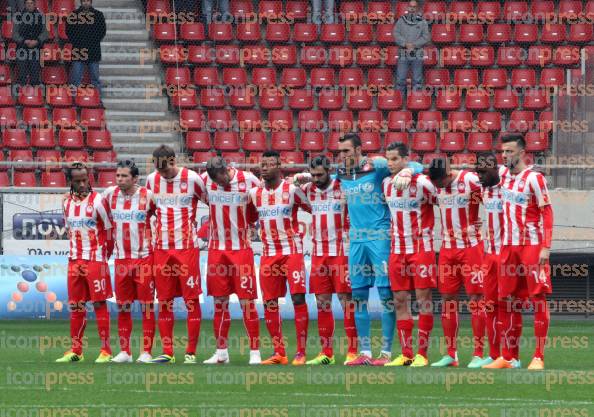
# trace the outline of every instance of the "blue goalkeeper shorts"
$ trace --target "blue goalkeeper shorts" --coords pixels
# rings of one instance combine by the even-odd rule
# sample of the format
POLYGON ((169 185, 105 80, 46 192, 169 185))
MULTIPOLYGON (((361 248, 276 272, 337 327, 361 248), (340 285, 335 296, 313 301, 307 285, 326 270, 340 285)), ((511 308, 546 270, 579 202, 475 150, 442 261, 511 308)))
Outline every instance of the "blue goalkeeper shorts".
POLYGON ((351 242, 349 253, 349 273, 352 289, 370 287, 375 285, 379 287, 389 287, 390 283, 388 277, 388 264, 391 245, 390 240, 377 240, 365 242, 351 242))

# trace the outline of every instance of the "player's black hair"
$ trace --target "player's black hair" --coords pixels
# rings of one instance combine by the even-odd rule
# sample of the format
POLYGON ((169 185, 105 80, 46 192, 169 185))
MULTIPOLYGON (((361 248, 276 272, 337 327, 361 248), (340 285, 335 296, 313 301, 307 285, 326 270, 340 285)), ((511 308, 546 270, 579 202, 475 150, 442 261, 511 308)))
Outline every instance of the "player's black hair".
POLYGON ((441 158, 435 158, 430 162, 429 169, 429 178, 433 181, 441 179, 447 176, 446 167, 446 158, 439 157, 441 158))
POLYGON ((324 168, 327 172, 331 167, 331 163, 329 159, 326 155, 318 155, 314 157, 313 157, 310 162, 310 168, 315 168, 320 166, 324 168))
MULTIPOLYGON (((86 165, 82 162, 78 161, 75 161, 65 168, 65 176, 67 180, 70 184, 70 192, 69 190, 71 197, 74 193, 74 189, 72 183, 72 172, 75 170, 85 170, 87 173, 87 177, 89 173, 89 171, 86 165)), ((92 191, 92 188, 90 184, 89 185, 89 191, 93 192, 92 191)))
POLYGON ((354 133, 348 133, 339 138, 339 142, 342 143, 349 141, 352 143, 354 148, 361 147, 362 145, 361 139, 358 134, 354 133))
POLYGON ((504 143, 516 142, 521 149, 525 149, 526 145, 525 139, 524 138, 522 134, 516 133, 512 133, 514 134, 507 134, 501 137, 501 142, 504 143))
POLYGON ((408 157, 409 155, 409 150, 407 145, 403 143, 399 142, 392 142, 386 147, 386 151, 390 151, 397 150, 401 158, 402 157, 408 157))
POLYGON ((497 157, 493 151, 485 151, 477 153, 476 168, 497 168, 498 164, 497 157))
POLYGON ((280 154, 278 151, 272 150, 267 150, 262 154, 262 158, 269 157, 273 157, 279 160, 280 160, 280 154))
POLYGON ((169 162, 174 160, 176 156, 174 149, 168 145, 162 144, 154 150, 152 154, 153 160, 156 164, 157 169, 161 169, 166 168, 169 162))
POLYGON ((132 177, 138 177, 139 175, 139 170, 134 161, 129 159, 125 159, 127 160, 122 160, 118 161, 117 166, 117 168, 128 168, 132 177))
POLYGON ((227 168, 227 164, 224 158, 220 156, 211 157, 207 162, 206 166, 206 170, 210 178, 214 180, 219 173, 224 172, 227 168))

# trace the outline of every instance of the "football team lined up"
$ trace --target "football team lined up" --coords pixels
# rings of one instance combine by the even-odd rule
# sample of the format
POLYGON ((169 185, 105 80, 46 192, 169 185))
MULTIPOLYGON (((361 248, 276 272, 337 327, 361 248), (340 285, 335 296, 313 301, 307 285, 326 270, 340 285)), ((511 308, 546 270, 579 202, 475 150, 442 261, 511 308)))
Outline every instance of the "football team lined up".
POLYGON ((385 158, 363 156, 359 135, 349 132, 339 142, 340 167, 334 172, 326 155, 312 157, 308 172, 283 179, 279 153, 266 151, 260 161, 261 181, 253 173, 228 166, 222 157, 212 157, 202 175, 177 165, 174 150, 163 144, 152 153, 156 171, 149 175, 145 187, 138 185, 139 171, 131 160, 118 163, 117 184, 100 194, 91 189, 86 166, 75 162, 66 172, 72 188, 62 204, 70 240, 68 287, 72 347, 58 362, 83 361, 82 339, 86 325, 86 302, 93 302, 101 344, 98 362, 131 362, 132 304, 138 299, 142 313, 142 350, 136 362, 175 363, 173 347, 174 298, 183 297, 187 312, 187 339, 184 363, 195 363, 201 322, 199 253, 196 228, 197 206, 201 203, 209 207, 209 234, 206 293, 214 298, 213 328, 217 350, 204 364, 229 364, 228 339, 230 327, 229 296, 234 293, 240 301, 250 349, 249 365, 289 364, 278 302, 289 290, 295 313, 296 351, 292 365, 334 365, 332 295, 336 293, 343 310, 348 351, 344 363, 350 366, 362 365, 423 367, 429 365, 428 350, 435 306, 439 305, 447 352, 433 367, 458 366, 457 341, 461 303, 457 300, 462 284, 469 298, 474 349, 468 368, 520 368, 519 341, 522 330, 522 309, 529 304, 534 310, 535 353, 528 369, 544 369, 544 350, 550 320, 546 296, 551 293, 549 254, 552 239, 553 217, 545 177, 523 162, 525 142, 521 135, 509 135, 502 139, 504 165, 499 167, 495 153, 478 154, 475 170, 453 170, 446 157, 433 159, 425 176, 422 165, 409 160, 408 146, 396 142, 387 146, 385 158), (307 291, 303 245, 297 218, 300 209, 312 214, 312 250, 309 292, 316 295, 321 352, 313 359, 306 361, 308 325, 307 291), (265 322, 275 349, 271 357, 262 361, 259 348, 259 317, 254 303, 258 295, 251 237, 257 223, 262 243, 259 276, 265 322), (115 253, 115 294, 118 307, 118 332, 121 351, 112 358, 107 300, 113 295, 107 261, 115 253), (370 288, 376 286, 381 304, 381 352, 372 359, 368 304, 370 288), (155 290, 158 300, 158 325, 163 352, 154 358, 151 353, 155 330, 155 290), (434 245, 434 205, 440 214, 442 243, 437 262, 434 245), (417 350, 414 354, 411 293, 414 289, 418 313, 417 350), (393 359, 391 352, 396 329, 402 352, 393 359), (435 304, 431 298, 434 287, 441 293, 441 303, 435 304), (483 344, 486 329, 490 353, 485 356, 483 344), (479 217, 480 204, 484 206, 485 220, 479 217))

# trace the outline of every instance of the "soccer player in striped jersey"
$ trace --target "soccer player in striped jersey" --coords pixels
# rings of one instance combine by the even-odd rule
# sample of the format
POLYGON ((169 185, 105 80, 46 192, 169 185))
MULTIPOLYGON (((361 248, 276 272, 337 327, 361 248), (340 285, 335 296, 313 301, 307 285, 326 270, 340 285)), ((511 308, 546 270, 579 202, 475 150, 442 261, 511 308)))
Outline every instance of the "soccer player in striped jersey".
POLYGON ((463 284, 470 299, 468 305, 471 315, 471 321, 474 345, 473 358, 468 366, 474 367, 482 361, 485 324, 483 305, 482 264, 483 252, 480 227, 479 208, 481 201, 481 187, 477 174, 467 170, 452 170, 448 158, 434 158, 431 163, 429 170, 430 179, 436 187, 436 199, 439 207, 442 231, 442 242, 438 263, 438 288, 442 296, 442 311, 441 316, 447 351, 441 360, 430 365, 435 367, 458 366, 457 345, 457 337, 459 325, 458 310, 458 293, 463 284))
POLYGON ((319 365, 334 364, 333 338, 335 326, 332 308, 332 294, 336 293, 343 309, 345 330, 348 347, 346 361, 354 360, 357 353, 357 338, 348 269, 348 213, 346 203, 339 180, 330 178, 330 161, 324 154, 313 158, 310 163, 311 182, 301 187, 312 208, 312 231, 313 251, 311 261, 310 290, 316 297, 318 317, 318 328, 322 351, 317 357, 307 362, 308 365, 319 365))
MULTIPOLYGON (((387 204, 391 213, 391 251, 388 268, 388 273, 395 302, 397 320, 396 327, 402 350, 402 354, 384 366, 407 366, 420 367, 428 365, 427 352, 433 324, 433 309, 431 291, 437 284, 437 266, 433 245, 435 188, 427 176, 420 174, 414 174, 406 190, 398 190, 393 183, 393 177, 386 177, 382 185, 387 204), (412 332, 414 324, 411 314, 410 295, 411 290, 415 291, 419 311, 418 328, 418 352, 413 358, 412 332)), ((386 156, 390 173, 394 176, 407 166, 409 151, 407 146, 401 143, 390 143, 386 149, 386 156)))
POLYGON ((301 189, 281 177, 280 156, 277 151, 268 151, 263 154, 260 165, 264 184, 250 190, 250 198, 258 213, 260 232, 263 248, 263 254, 261 258, 259 276, 264 303, 266 325, 273 341, 274 355, 262 362, 263 365, 288 364, 282 332, 278 298, 285 297, 288 283, 295 312, 295 322, 297 341, 297 352, 291 364, 296 365, 304 365, 306 361, 306 349, 308 322, 308 312, 305 297, 306 291, 303 246, 297 216, 299 209, 311 212, 311 207, 301 189))
POLYGON ((195 353, 200 330, 201 316, 199 296, 202 292, 201 287, 199 264, 199 254, 195 219, 198 202, 205 197, 205 188, 203 180, 197 173, 184 167, 177 167, 175 151, 167 145, 162 145, 153 151, 153 160, 156 170, 147 177, 146 188, 153 192, 156 204, 156 217, 154 259, 155 286, 159 302, 158 326, 164 353, 151 361, 155 363, 171 363, 176 361, 173 352, 173 334, 174 322, 173 299, 182 295, 187 311, 187 329, 188 335, 184 363, 196 364, 195 353))
POLYGON ((70 243, 67 281, 70 318, 71 349, 55 362, 76 362, 83 361, 83 338, 86 325, 86 303, 91 300, 95 311, 101 347, 96 363, 105 363, 111 361, 110 332, 110 320, 106 300, 112 296, 111 280, 107 262, 113 248, 111 233, 112 225, 107 204, 100 194, 92 190, 89 180, 89 171, 83 163, 76 162, 66 169, 66 176, 71 186, 69 195, 65 196, 63 202, 64 217, 70 243))
POLYGON ((115 245, 115 290, 118 307, 118 332, 121 351, 111 361, 118 363, 132 362, 130 343, 133 323, 131 313, 132 305, 136 299, 141 304, 142 318, 142 350, 136 362, 147 363, 152 360, 151 351, 155 332, 154 297, 153 255, 151 225, 151 220, 156 208, 152 192, 146 188, 138 185, 139 170, 132 160, 118 161, 116 175, 116 186, 108 187, 102 194, 109 207, 113 223, 113 234, 115 245))
POLYGON ((519 359, 516 345, 521 335, 521 324, 514 321, 521 317, 521 301, 529 297, 534 310, 534 332, 536 341, 534 356, 527 369, 536 370, 544 369, 544 352, 550 320, 546 294, 552 294, 549 259, 553 226, 553 212, 545 177, 524 162, 525 150, 525 142, 522 135, 516 134, 502 137, 503 161, 509 172, 504 178, 501 188, 503 201, 504 223, 503 245, 501 251, 501 270, 499 290, 499 297, 501 301, 498 312, 502 335, 502 356, 486 368, 514 368, 514 361, 519 359))
POLYGON ((215 354, 202 363, 209 364, 220 364, 229 363, 228 344, 228 336, 230 327, 229 296, 234 292, 239 299, 243 312, 243 321, 249 338, 250 354, 249 365, 260 364, 261 358, 259 348, 259 320, 254 301, 257 297, 257 289, 254 264, 254 256, 251 248, 250 233, 257 216, 254 205, 249 202, 249 190, 260 185, 260 182, 252 172, 239 170, 228 166, 222 157, 217 156, 210 159, 207 163, 206 173, 202 175, 205 185, 209 209, 209 235, 207 271, 207 294, 214 296, 214 313, 213 326, 217 347, 215 354))

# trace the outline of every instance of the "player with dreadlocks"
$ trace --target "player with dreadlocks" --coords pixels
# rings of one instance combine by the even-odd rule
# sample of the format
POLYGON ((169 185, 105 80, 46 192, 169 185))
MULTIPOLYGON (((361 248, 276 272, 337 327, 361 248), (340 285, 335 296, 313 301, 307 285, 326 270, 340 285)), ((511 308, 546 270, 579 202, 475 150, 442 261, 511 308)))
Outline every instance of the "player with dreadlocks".
POLYGON ((67 281, 70 318, 71 349, 55 362, 79 362, 84 360, 82 349, 82 340, 86 324, 86 303, 92 301, 95 312, 101 347, 96 363, 108 363, 111 359, 110 334, 110 318, 106 300, 112 296, 111 280, 107 263, 113 248, 111 233, 112 224, 107 203, 99 193, 92 190, 87 167, 82 162, 75 162, 66 169, 66 177, 70 184, 70 193, 64 197, 63 203, 64 217, 70 243, 67 281))

